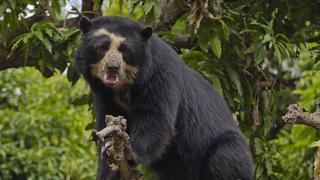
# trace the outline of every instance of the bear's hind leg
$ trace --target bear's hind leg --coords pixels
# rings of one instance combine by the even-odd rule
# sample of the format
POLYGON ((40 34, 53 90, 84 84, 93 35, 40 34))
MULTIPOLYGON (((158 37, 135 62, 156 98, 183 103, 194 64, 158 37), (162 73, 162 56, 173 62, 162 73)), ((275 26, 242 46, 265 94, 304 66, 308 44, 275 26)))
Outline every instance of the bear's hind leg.
POLYGON ((203 172, 204 178, 202 179, 209 180, 253 180, 252 161, 251 155, 246 141, 241 137, 235 137, 231 139, 228 139, 224 142, 219 142, 216 146, 212 147, 211 152, 209 156, 203 172))

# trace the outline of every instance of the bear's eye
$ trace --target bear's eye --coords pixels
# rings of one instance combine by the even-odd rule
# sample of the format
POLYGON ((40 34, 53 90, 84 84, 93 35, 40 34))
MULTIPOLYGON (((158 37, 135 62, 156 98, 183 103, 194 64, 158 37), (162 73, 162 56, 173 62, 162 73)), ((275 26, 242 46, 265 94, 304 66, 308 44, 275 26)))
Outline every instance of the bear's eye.
POLYGON ((104 45, 100 45, 97 47, 95 48, 99 51, 103 51, 101 52, 106 51, 106 47, 104 45))
POLYGON ((96 45, 96 50, 100 52, 103 52, 107 50, 108 48, 108 44, 106 43, 103 43, 99 44, 97 47, 96 45))
POLYGON ((128 48, 125 44, 121 44, 118 50, 123 53, 128 53, 128 48))
POLYGON ((97 40, 98 42, 96 44, 95 49, 99 52, 97 53, 102 53, 108 50, 110 43, 109 39, 100 39, 102 40, 97 40))
POLYGON ((131 55, 130 50, 126 44, 121 44, 118 49, 122 54, 124 61, 128 62, 126 63, 130 62, 130 59, 131 55))

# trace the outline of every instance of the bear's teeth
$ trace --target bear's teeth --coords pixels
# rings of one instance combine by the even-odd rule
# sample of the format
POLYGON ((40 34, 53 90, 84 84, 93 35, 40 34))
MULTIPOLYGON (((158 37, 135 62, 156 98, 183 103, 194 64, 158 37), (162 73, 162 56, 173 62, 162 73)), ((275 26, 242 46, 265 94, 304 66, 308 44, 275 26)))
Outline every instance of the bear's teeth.
POLYGON ((109 85, 113 85, 117 83, 118 81, 118 75, 116 74, 105 74, 104 77, 104 82, 109 85))

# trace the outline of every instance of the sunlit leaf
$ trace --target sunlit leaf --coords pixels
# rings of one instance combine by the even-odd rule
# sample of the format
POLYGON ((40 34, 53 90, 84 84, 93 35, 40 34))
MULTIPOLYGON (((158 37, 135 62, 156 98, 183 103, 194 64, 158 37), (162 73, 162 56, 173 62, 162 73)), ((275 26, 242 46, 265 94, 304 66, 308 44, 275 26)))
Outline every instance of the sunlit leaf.
POLYGON ((152 10, 153 4, 153 0, 146 0, 144 4, 144 10, 145 14, 147 14, 152 10))
POLYGON ((259 64, 265 59, 268 52, 267 51, 265 47, 263 46, 261 47, 259 47, 255 53, 256 57, 255 55, 255 64, 259 64))
POLYGON ((219 38, 216 34, 215 34, 211 36, 210 42, 211 48, 215 55, 219 58, 221 57, 222 50, 221 46, 221 42, 219 38))
POLYGON ((222 26, 222 30, 224 37, 224 38, 228 40, 230 35, 230 31, 228 26, 226 25, 224 21, 220 20, 219 22, 220 22, 222 26))
POLYGON ((310 147, 320 147, 320 141, 316 141, 311 144, 310 143, 310 147))

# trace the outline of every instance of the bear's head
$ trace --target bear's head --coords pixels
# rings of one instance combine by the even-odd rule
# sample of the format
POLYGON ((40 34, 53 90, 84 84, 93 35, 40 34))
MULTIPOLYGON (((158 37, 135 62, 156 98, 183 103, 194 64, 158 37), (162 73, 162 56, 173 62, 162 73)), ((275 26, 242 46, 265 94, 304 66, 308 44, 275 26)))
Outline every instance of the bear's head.
POLYGON ((140 70, 148 64, 147 59, 147 41, 152 35, 152 28, 149 27, 143 28, 137 23, 128 19, 119 17, 101 17, 90 20, 86 18, 82 18, 80 24, 80 29, 83 34, 81 44, 76 53, 76 64, 79 70, 90 83, 90 80, 116 90, 128 85, 130 85, 134 83, 140 70))

